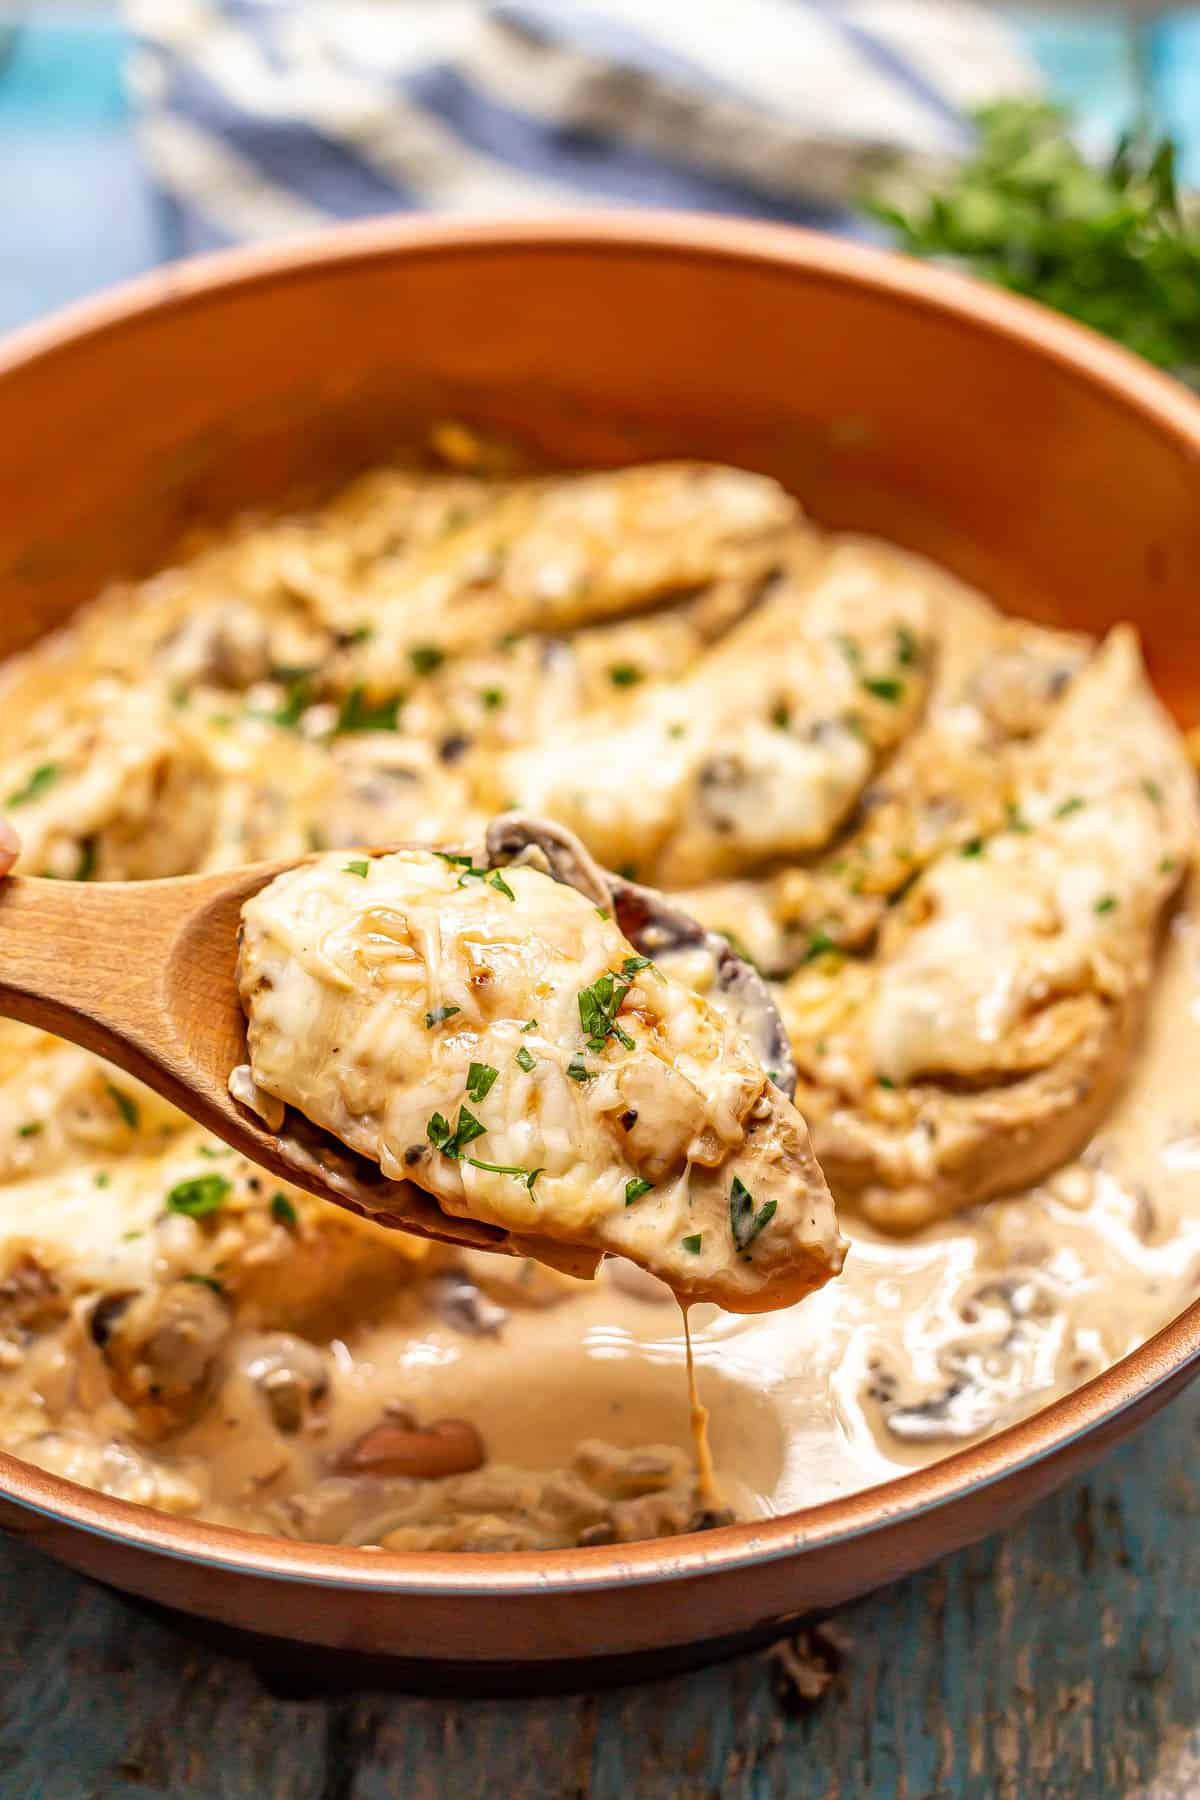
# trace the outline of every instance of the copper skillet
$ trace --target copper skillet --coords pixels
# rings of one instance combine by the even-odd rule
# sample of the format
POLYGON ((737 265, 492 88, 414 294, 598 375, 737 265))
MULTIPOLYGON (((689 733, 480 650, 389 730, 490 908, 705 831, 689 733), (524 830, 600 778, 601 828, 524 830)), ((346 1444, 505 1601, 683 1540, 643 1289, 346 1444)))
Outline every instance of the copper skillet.
MULTIPOLYGON (((420 437, 431 418, 455 416, 524 440, 556 463, 616 462, 663 454, 701 455, 768 470, 787 482, 821 521, 878 532, 931 555, 1025 614, 1096 630, 1121 617, 1140 624, 1162 693, 1185 719, 1200 699, 1200 405, 1137 362, 1040 310, 920 266, 775 227, 667 217, 590 215, 521 224, 369 223, 286 248, 222 256, 147 279, 8 340, 0 362, 0 651, 10 652, 58 622, 107 578, 162 561, 184 525, 325 484, 420 437)), ((536 1686, 700 1659, 893 1578, 1003 1525, 1150 1415, 1193 1376, 1200 1356, 1200 1301, 1118 1366, 1025 1422, 930 1468, 821 1507, 678 1540, 534 1555, 371 1554, 262 1537, 159 1514, 95 1494, 0 1454, 0 1523, 104 1581, 240 1631, 395 1659, 411 1679, 536 1686)))

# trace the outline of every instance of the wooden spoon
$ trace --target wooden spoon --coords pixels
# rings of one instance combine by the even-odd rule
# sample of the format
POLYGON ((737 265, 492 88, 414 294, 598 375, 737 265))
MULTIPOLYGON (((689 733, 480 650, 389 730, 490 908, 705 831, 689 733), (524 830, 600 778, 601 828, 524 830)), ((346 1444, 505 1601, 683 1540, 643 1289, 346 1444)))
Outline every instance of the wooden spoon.
POLYGON ((234 975, 241 905, 293 862, 262 863, 214 873, 134 883, 82 883, 13 875, 0 883, 0 1012, 80 1045, 130 1073, 258 1165, 328 1201, 419 1234, 466 1246, 534 1255, 574 1273, 591 1273, 595 1258, 558 1245, 514 1239, 497 1228, 445 1215, 431 1198, 410 1183, 388 1181, 375 1166, 290 1110, 279 1133, 233 1099, 227 1087, 230 1070, 246 1060, 245 1020, 234 975))
MULTIPOLYGON (((459 1245, 531 1256, 574 1275, 593 1275, 599 1253, 444 1214, 433 1198, 411 1183, 386 1179, 379 1167, 289 1108, 278 1132, 229 1093, 230 1072, 247 1061, 245 1019, 235 976, 241 906, 273 878, 309 857, 197 875, 130 883, 69 882, 17 875, 0 880, 0 1013, 77 1043, 137 1078, 254 1162, 322 1198, 386 1224, 459 1245)), ((531 857, 548 873, 611 907, 633 945, 653 956, 678 945, 709 945, 717 974, 709 997, 757 1044, 777 1083, 792 1094, 796 1076, 784 1030, 768 988, 723 938, 712 936, 652 889, 641 888, 598 867, 575 836, 553 824, 511 812, 491 821, 486 852, 492 867, 531 857)), ((0 819, 0 875, 17 848, 0 819)))

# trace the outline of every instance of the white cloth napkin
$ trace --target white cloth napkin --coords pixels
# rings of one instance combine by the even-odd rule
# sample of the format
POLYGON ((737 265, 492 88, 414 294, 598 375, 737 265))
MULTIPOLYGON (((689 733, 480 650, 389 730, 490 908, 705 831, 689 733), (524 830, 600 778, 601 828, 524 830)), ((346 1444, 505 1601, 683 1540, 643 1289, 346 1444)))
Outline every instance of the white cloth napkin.
POLYGON ((503 0, 127 0, 135 47, 130 72, 144 150, 175 215, 181 250, 308 229, 329 219, 426 208, 495 213, 600 204, 672 206, 848 227, 855 197, 881 153, 944 157, 965 143, 964 112, 992 98, 1036 89, 1037 76, 1001 17, 967 0, 503 0))

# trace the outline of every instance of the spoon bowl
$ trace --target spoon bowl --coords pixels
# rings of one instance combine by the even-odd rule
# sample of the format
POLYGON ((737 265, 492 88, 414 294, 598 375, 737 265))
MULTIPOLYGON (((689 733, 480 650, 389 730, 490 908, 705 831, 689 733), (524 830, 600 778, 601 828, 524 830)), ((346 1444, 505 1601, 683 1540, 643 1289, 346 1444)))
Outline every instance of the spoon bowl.
POLYGON ((376 1167, 290 1111, 278 1133, 229 1094, 228 1074, 246 1059, 245 1021, 234 974, 241 907, 292 862, 265 862, 220 872, 135 883, 73 883, 13 875, 0 886, 0 1013, 78 1043, 144 1083, 238 1151, 271 1173, 339 1206, 411 1232, 468 1247, 517 1251, 500 1230, 448 1216, 411 1183, 387 1181, 376 1167))
MULTIPOLYGON (((71 882, 15 875, 0 883, 0 1013, 75 1042, 138 1079, 256 1164, 319 1197, 378 1222, 463 1247, 532 1256, 573 1276, 592 1277, 600 1259, 598 1252, 445 1214, 433 1198, 411 1182, 388 1179, 377 1166, 289 1107, 278 1130, 230 1092, 230 1073, 248 1061, 245 1020, 237 982, 237 954, 242 906, 277 876, 316 858, 311 856, 196 875, 127 883, 71 882)), ((779 1085, 794 1093, 795 1075, 781 1021, 764 981, 722 939, 709 933, 658 895, 599 868, 569 831, 545 822, 510 813, 493 822, 486 845, 491 867, 534 856, 547 873, 610 905, 631 943, 650 955, 681 945, 709 944, 718 973, 712 1001, 757 1042, 779 1085)))

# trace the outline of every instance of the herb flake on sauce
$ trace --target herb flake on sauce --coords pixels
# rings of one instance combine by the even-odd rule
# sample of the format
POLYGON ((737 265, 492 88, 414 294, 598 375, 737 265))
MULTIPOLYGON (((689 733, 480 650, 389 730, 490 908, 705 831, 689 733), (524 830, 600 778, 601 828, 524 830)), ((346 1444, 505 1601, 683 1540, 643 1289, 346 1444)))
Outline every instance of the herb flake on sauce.
POLYGON ((777 1202, 769 1199, 756 1213, 754 1197, 735 1174, 733 1179, 730 1196, 730 1216, 732 1237, 736 1248, 740 1251, 747 1249, 774 1216, 777 1210, 777 1202))
POLYGON ((169 1190, 166 1199, 167 1211, 194 1218, 209 1216, 220 1210, 232 1189, 232 1183, 224 1176, 214 1173, 190 1178, 178 1183, 169 1190))
POLYGON ((498 1077, 499 1071, 494 1067, 485 1063, 472 1061, 469 1066, 466 1088, 469 1098, 477 1103, 485 1099, 498 1077))
POLYGON ((455 1005, 443 1005, 425 1013, 425 1023, 426 1029, 432 1029, 437 1025, 460 1013, 461 1009, 455 1005))
POLYGON ((140 1113, 136 1101, 127 1093, 113 1083, 107 1083, 106 1090, 113 1101, 124 1124, 133 1131, 139 1127, 140 1113))
POLYGON ((37 766, 23 785, 8 796, 5 805, 9 807, 18 807, 35 801, 59 778, 59 765, 51 762, 37 766))

